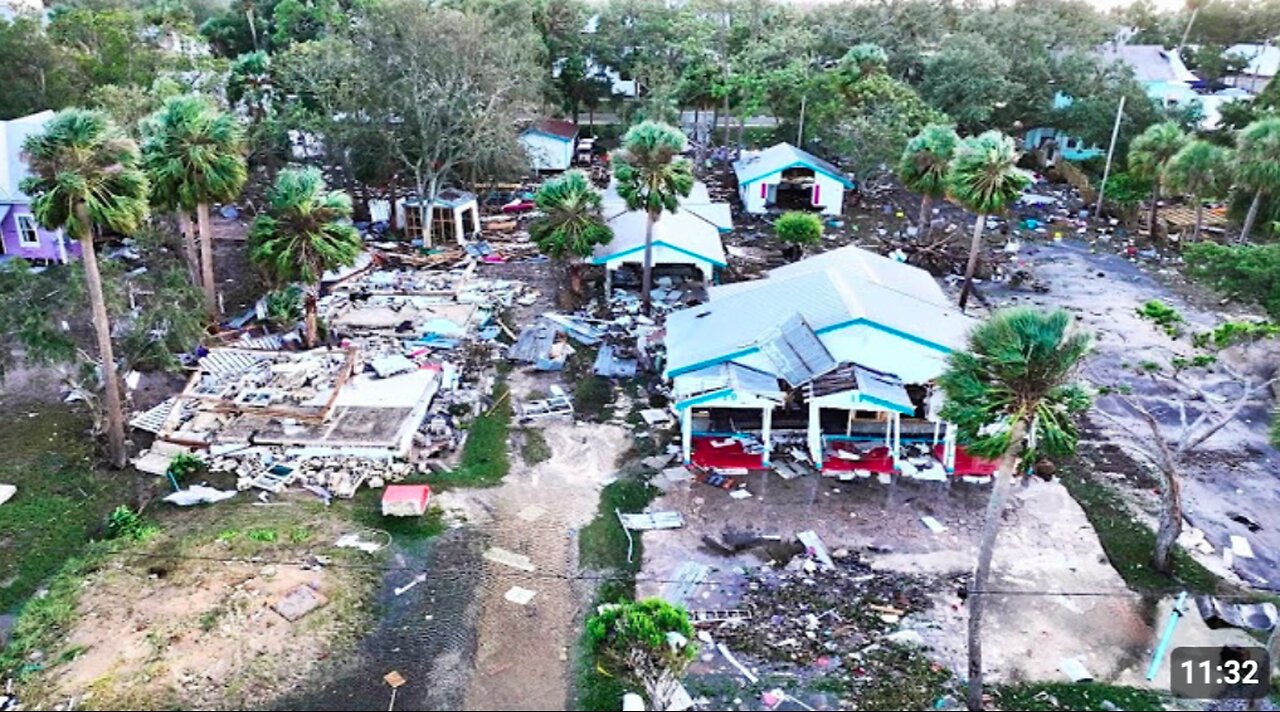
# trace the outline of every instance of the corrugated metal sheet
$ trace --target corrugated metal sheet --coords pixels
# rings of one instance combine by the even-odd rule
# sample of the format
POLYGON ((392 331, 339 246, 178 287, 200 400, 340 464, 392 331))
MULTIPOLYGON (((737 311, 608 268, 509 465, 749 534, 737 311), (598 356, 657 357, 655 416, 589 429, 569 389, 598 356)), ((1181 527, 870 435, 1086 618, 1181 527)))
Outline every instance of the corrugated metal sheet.
POLYGON ((799 314, 795 314, 782 323, 776 330, 760 342, 760 349, 776 367, 779 374, 793 387, 800 385, 835 368, 836 362, 814 332, 799 314))
POLYGON ((912 402, 901 380, 895 375, 885 373, 854 365, 854 372, 860 397, 869 397, 883 405, 896 406, 905 412, 911 413, 915 411, 915 406, 912 402))
POLYGON ((199 368, 207 373, 220 377, 240 373, 268 359, 267 355, 246 350, 228 349, 214 349, 198 361, 199 368))
POLYGON ((790 144, 784 142, 758 152, 745 152, 739 160, 734 162, 733 166, 740 185, 745 185, 791 166, 802 165, 827 174, 842 181, 847 185, 852 185, 842 170, 832 164, 790 144))

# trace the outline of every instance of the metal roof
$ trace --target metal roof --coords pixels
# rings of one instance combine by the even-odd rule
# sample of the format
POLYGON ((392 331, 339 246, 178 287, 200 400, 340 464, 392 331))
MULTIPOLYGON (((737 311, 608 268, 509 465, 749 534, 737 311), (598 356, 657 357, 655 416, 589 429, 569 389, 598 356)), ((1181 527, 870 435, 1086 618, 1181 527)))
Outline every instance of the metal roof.
POLYGON ((895 375, 882 372, 855 365, 854 371, 859 397, 870 402, 908 413, 914 413, 916 409, 907 392, 901 380, 895 375))
POLYGON ((683 400, 696 395, 723 389, 727 389, 760 395, 774 395, 780 398, 782 393, 777 376, 731 362, 718 364, 684 374, 673 379, 673 395, 678 400, 683 400))
MULTIPOLYGON (((665 246, 688 255, 695 261, 708 262, 718 266, 726 265, 726 257, 719 230, 715 225, 691 211, 681 210, 674 213, 664 213, 653 226, 653 244, 665 246)), ((605 215, 607 224, 613 230, 614 238, 608 244, 596 246, 592 262, 600 264, 628 253, 643 252, 648 216, 645 211, 625 211, 611 215, 606 206, 605 215)))
POLYGON ((541 133, 556 139, 567 142, 572 140, 577 137, 579 131, 577 125, 570 121, 554 119, 545 119, 537 122, 525 130, 541 133))
POLYGON ((1244 74, 1265 77, 1274 77, 1280 69, 1280 47, 1269 44, 1235 44, 1225 50, 1224 55, 1237 55, 1244 58, 1248 63, 1243 72, 1244 74))
MULTIPOLYGON (((857 324, 891 336, 906 348, 924 349, 938 356, 963 347, 973 320, 951 306, 932 277, 915 267, 880 262, 878 255, 838 254, 827 253, 773 272, 768 278, 747 283, 728 292, 713 288, 707 304, 672 312, 666 320, 666 340, 669 373, 676 374, 758 353, 773 331, 798 314, 837 360, 863 360, 852 355, 836 352, 831 345, 832 334, 857 324)), ((876 366, 892 361, 893 354, 877 354, 876 366)))
POLYGON ((784 380, 793 387, 807 382, 835 368, 836 362, 818 337, 799 314, 795 314, 778 326, 776 330, 759 343, 761 351, 767 356, 784 380))
POLYGON ((1097 57, 1104 62, 1119 62, 1130 66, 1133 70, 1135 79, 1142 83, 1159 82, 1196 82, 1199 78, 1188 69, 1175 50, 1166 50, 1162 45, 1118 45, 1109 43, 1099 48, 1097 57))
POLYGON ((804 166, 840 181, 847 187, 853 187, 853 182, 846 177, 843 171, 834 165, 788 143, 783 142, 761 151, 753 152, 744 152, 733 165, 740 186, 748 184, 791 167, 804 166))

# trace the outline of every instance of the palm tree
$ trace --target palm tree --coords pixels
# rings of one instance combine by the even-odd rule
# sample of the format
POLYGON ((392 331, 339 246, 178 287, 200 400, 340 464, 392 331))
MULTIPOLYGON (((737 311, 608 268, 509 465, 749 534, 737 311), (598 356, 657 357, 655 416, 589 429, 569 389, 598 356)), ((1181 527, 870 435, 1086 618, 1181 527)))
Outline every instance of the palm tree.
POLYGON ((958 428, 958 439, 975 455, 999 459, 985 518, 969 597, 969 668, 968 709, 982 710, 983 679, 981 632, 985 598, 998 527, 1015 472, 1028 472, 1030 465, 1043 457, 1060 457, 1074 451, 1079 434, 1072 416, 1089 407, 1087 392, 1069 379, 1090 345, 1086 334, 1070 330, 1074 320, 1066 310, 1043 311, 1023 307, 999 312, 971 332, 967 351, 951 353, 947 371, 937 380, 947 399, 940 416, 958 428))
POLYGON ((326 271, 353 264, 363 247, 360 236, 349 220, 352 210, 351 198, 344 192, 327 190, 319 169, 309 168, 281 170, 273 188, 268 192, 265 210, 255 218, 250 228, 248 246, 250 259, 265 269, 276 283, 302 282, 304 286, 305 342, 308 347, 315 346, 317 339, 317 302, 322 276, 326 271))
POLYGON ((233 116, 217 110, 205 97, 185 95, 171 99, 143 125, 143 157, 152 182, 152 201, 156 206, 178 212, 189 260, 196 251, 190 230, 190 211, 196 209, 200 236, 200 279, 211 313, 217 318, 216 286, 214 276, 212 229, 210 203, 231 201, 238 196, 247 179, 246 146, 243 130, 233 116))
MULTIPOLYGON (((602 215, 602 198, 582 171, 573 170, 547 181, 541 186, 535 196, 536 207, 544 214, 530 226, 530 235, 541 253, 560 264, 568 259, 591 257, 595 246, 609 243, 614 238, 602 215)), ((576 270, 573 276, 574 290, 578 290, 576 270)))
POLYGON ((642 286, 643 311, 647 316, 651 308, 652 247, 653 227, 664 212, 677 212, 679 205, 679 199, 690 194, 694 181, 691 162, 678 156, 685 149, 686 140, 680 130, 669 125, 648 120, 630 128, 623 137, 622 148, 613 158, 613 172, 617 182, 617 192, 624 200, 630 210, 645 210, 648 216, 646 228, 642 286))
POLYGON ((93 239, 95 224, 125 234, 135 231, 147 217, 148 180, 141 168, 138 146, 114 125, 103 112, 67 108, 50 119, 42 133, 30 135, 21 146, 32 174, 21 183, 21 190, 32 197, 32 209, 39 223, 49 229, 62 228, 79 239, 102 370, 109 454, 112 465, 122 469, 126 462, 124 416, 111 339, 111 331, 93 239))
POLYGON ((1165 169, 1164 180, 1172 190, 1191 195, 1195 201, 1195 223, 1193 240, 1198 241, 1201 235, 1203 203, 1205 198, 1218 195, 1229 186, 1230 172, 1229 151, 1204 140, 1192 140, 1171 158, 1165 169))
POLYGON ((1237 175, 1239 184, 1254 191, 1254 196, 1241 231, 1240 242, 1248 240, 1263 198, 1280 188, 1280 117, 1270 117, 1257 120, 1245 127, 1237 137, 1237 175))
POLYGON ((947 194, 965 208, 977 214, 959 305, 964 310, 970 291, 982 244, 982 235, 987 216, 1002 213, 1030 183, 1030 178, 1016 166, 1019 156, 1012 139, 995 130, 958 141, 946 178, 947 194))
POLYGON ((959 138, 951 125, 934 124, 925 127, 909 141, 899 162, 898 173, 901 180, 907 188, 922 195, 918 224, 924 228, 922 237, 927 238, 931 227, 929 211, 932 200, 944 197, 946 193, 946 178, 950 162, 959 138))
POLYGON ((1149 214, 1149 228, 1152 239, 1157 236, 1157 219, 1161 188, 1161 179, 1168 162, 1188 143, 1188 137, 1175 122, 1166 122, 1150 126, 1140 135, 1133 140, 1128 151, 1129 169, 1141 177, 1151 179, 1153 184, 1152 199, 1149 214))

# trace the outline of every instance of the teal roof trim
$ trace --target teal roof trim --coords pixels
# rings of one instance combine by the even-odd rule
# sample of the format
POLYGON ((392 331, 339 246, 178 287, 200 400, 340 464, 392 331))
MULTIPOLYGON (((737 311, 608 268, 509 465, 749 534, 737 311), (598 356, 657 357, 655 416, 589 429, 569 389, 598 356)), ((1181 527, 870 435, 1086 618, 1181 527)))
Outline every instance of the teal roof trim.
POLYGON ((827 176, 839 182, 846 188, 853 188, 856 183, 843 176, 835 174, 821 167, 817 166, 801 161, 797 161, 788 165, 748 179, 744 181, 740 181, 740 187, 744 187, 781 172, 796 167, 805 167, 827 176))
MULTIPOLYGON (((686 255, 699 261, 707 263, 722 268, 726 266, 726 263, 700 255, 681 247, 660 240, 652 242, 653 246, 662 246, 675 251, 686 255)), ((616 253, 595 257, 591 260, 592 264, 600 265, 617 258, 644 251, 644 246, 638 246, 616 253)))
MULTIPOLYGON (((950 354, 952 349, 920 337, 865 319, 856 319, 835 324, 815 330, 819 335, 836 331, 853 325, 864 325, 924 346, 945 354, 950 354)), ((759 352, 759 347, 754 346, 700 362, 689 366, 667 371, 667 377, 670 378, 721 363, 729 361, 759 352)))

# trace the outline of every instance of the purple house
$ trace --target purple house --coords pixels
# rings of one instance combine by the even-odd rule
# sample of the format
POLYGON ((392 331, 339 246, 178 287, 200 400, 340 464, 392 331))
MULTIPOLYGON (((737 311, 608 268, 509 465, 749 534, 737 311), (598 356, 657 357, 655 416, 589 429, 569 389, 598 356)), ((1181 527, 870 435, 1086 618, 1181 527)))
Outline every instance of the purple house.
POLYGON ((0 121, 0 259, 21 258, 32 261, 64 263, 79 257, 81 247, 73 240, 65 239, 61 230, 49 231, 38 225, 31 210, 29 198, 20 191, 19 184, 28 174, 27 166, 21 156, 22 144, 26 137, 41 130, 46 122, 54 115, 51 110, 7 121, 0 121))

